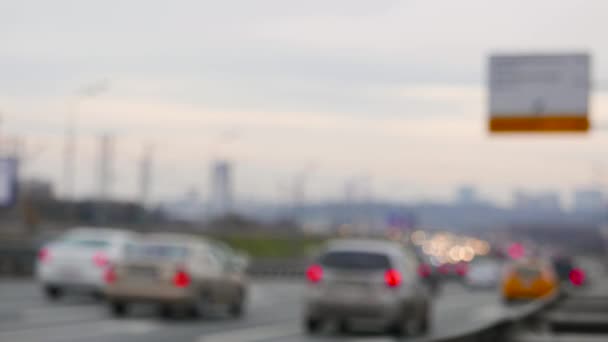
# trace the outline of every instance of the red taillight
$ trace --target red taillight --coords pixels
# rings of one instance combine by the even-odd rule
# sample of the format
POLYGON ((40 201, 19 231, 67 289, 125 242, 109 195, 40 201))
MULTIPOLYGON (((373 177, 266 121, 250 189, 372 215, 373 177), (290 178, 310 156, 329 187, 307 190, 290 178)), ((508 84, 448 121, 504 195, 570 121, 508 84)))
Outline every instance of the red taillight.
POLYGON ((418 272, 419 276, 423 278, 427 278, 431 275, 432 271, 430 266, 426 264, 420 264, 418 268, 418 272))
POLYGON ((317 283, 322 280, 323 274, 323 270, 321 266, 316 264, 315 265, 311 265, 306 271, 306 276, 311 283, 317 283))
POLYGON ((181 269, 180 269, 176 271, 176 272, 173 279, 173 283, 176 287, 183 288, 188 287, 190 284, 190 280, 191 282, 190 276, 185 270, 181 269))
POLYGON ((571 270, 569 274, 569 278, 572 284, 576 286, 582 286, 585 280, 585 274, 583 270, 581 269, 575 268, 571 270))
POLYGON ((50 252, 47 248, 43 248, 39 250, 38 255, 38 260, 41 262, 48 262, 50 259, 50 252))
POLYGON ((456 273, 460 276, 464 276, 467 274, 468 270, 468 265, 464 263, 461 263, 456 266, 456 273))
POLYGON ((109 260, 107 256, 103 253, 99 252, 101 253, 96 253, 93 257, 93 262, 96 266, 101 267, 107 267, 109 264, 109 260))
POLYGON ((116 272, 114 268, 115 267, 108 267, 105 272, 104 275, 104 280, 106 284, 111 284, 115 282, 117 278, 116 272))
POLYGON ((401 275, 398 271, 393 269, 390 269, 385 272, 384 277, 386 285, 390 287, 396 287, 400 285, 401 283, 401 275))

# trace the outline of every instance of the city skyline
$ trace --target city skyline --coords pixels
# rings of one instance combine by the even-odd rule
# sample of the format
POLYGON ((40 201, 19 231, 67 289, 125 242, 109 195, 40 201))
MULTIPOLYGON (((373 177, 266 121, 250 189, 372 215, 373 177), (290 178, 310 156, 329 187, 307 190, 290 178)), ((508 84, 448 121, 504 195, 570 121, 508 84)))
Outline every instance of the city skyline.
MULTIPOLYGON (((24 176, 51 179, 60 189, 67 113, 76 109, 78 142, 75 192, 78 197, 95 195, 98 187, 94 168, 98 135, 111 134, 115 140, 113 197, 138 198, 138 166, 143 145, 155 145, 153 179, 148 193, 151 202, 174 198, 193 186, 205 194, 210 186, 206 171, 211 160, 228 159, 235 164, 234 191, 237 197, 281 201, 290 199, 276 185, 291 182, 307 165, 316 165, 305 186, 307 201, 342 196, 346 182, 367 177, 374 198, 409 201, 446 201, 453 197, 453 189, 462 184, 476 184, 480 196, 506 205, 514 187, 538 191, 553 189, 564 196, 576 188, 606 181, 608 137, 600 128, 585 135, 519 136, 490 136, 486 131, 486 56, 496 51, 583 51, 592 55, 593 80, 607 80, 608 50, 602 34, 608 27, 600 17, 608 8, 603 1, 565 1, 560 7, 547 0, 534 2, 518 1, 496 4, 473 0, 443 5, 442 11, 425 1, 338 1, 331 4, 316 0, 296 5, 274 0, 255 5, 231 0, 228 4, 183 1, 169 8, 156 1, 123 3, 111 0, 85 4, 63 1, 38 4, 35 10, 23 3, 4 4, 0 16, 4 39, 0 51, 0 104, 2 137, 22 136, 33 148, 44 147, 25 165, 24 176), (80 88, 105 79, 109 85, 101 94, 80 99, 80 88), (566 17, 571 26, 557 28, 554 20, 566 17), (516 17, 522 25, 500 25, 516 17), (146 8, 147 16, 138 16, 140 8, 146 8)), ((603 88, 596 86, 591 100, 592 125, 600 126, 608 121, 608 97, 603 88)))

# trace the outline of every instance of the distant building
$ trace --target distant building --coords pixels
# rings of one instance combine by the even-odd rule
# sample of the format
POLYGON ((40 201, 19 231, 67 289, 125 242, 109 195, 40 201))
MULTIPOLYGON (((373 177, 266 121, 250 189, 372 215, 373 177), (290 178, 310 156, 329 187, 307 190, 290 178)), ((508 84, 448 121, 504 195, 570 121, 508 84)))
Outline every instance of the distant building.
POLYGON ((215 161, 211 166, 211 193, 209 202, 211 214, 215 216, 222 216, 230 213, 233 209, 233 200, 232 167, 230 163, 226 161, 221 160, 219 161, 215 161))
POLYGON ((45 180, 35 179, 30 179, 19 182, 19 189, 21 196, 26 196, 30 199, 37 200, 50 200, 54 198, 54 191, 53 186, 51 182, 45 180))
POLYGON ((604 201, 603 194, 601 191, 593 189, 580 189, 575 191, 574 196, 574 211, 583 212, 601 211, 604 207, 604 201))
POLYGON ((552 191, 537 193, 530 193, 519 190, 514 192, 513 198, 514 208, 518 210, 537 211, 561 211, 561 202, 559 193, 552 191))
POLYGON ((476 190, 473 186, 470 186, 466 185, 468 186, 463 186, 459 187, 456 191, 456 204, 461 205, 470 205, 474 204, 478 202, 476 190))

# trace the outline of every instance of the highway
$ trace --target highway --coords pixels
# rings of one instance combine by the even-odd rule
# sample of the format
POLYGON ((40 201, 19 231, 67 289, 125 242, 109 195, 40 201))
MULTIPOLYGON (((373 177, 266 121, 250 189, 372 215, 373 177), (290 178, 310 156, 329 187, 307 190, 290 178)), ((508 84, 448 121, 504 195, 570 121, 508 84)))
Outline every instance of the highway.
MULTIPOLYGON (((269 280, 252 282, 247 313, 243 318, 236 320, 228 317, 219 311, 209 313, 204 318, 195 320, 183 318, 161 319, 151 307, 138 307, 125 319, 115 319, 109 316, 103 303, 87 297, 76 297, 66 298, 53 304, 43 298, 36 283, 30 280, 3 279, 0 283, 0 341, 21 342, 87 341, 91 342, 128 341, 154 342, 159 341, 179 342, 284 341, 390 341, 395 339, 372 331, 356 331, 346 336, 337 335, 331 329, 313 338, 304 334, 300 326, 301 296, 304 284, 294 280, 269 280)), ((497 293, 491 291, 471 292, 455 284, 448 284, 441 295, 434 301, 433 326, 429 334, 412 340, 428 340, 451 335, 477 328, 508 315, 516 315, 524 306, 505 307, 499 300, 497 293)))

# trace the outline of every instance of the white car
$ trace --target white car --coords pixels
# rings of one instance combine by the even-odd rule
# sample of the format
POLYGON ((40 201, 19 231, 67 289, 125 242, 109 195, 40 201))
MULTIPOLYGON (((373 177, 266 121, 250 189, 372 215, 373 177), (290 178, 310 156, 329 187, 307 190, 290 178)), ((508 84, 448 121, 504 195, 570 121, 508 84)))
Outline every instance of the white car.
POLYGON ((501 278, 501 264, 497 260, 475 260, 469 265, 469 269, 466 275, 465 280, 466 285, 472 288, 479 289, 483 288, 490 289, 496 288, 501 278))
POLYGON ((39 250, 36 271, 37 278, 40 283, 47 298, 54 300, 59 298, 67 292, 86 292, 100 297, 103 293, 105 285, 104 276, 108 267, 121 258, 127 243, 132 238, 133 234, 124 230, 105 228, 75 228, 62 235, 58 238, 45 245, 39 250))

